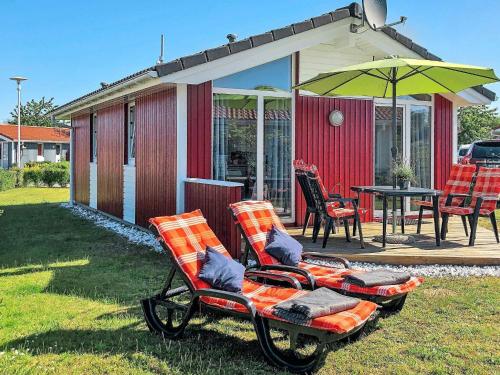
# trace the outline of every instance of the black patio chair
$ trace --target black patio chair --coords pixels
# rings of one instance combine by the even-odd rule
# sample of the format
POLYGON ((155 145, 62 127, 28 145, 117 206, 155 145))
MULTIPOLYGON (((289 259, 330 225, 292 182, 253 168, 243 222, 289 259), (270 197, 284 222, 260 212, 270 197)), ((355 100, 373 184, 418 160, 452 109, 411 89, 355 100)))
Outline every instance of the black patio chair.
POLYGON ((349 220, 353 220, 353 226, 358 228, 361 248, 365 247, 364 242, 360 217, 359 216, 360 211, 364 214, 364 210, 359 210, 357 200, 352 198, 333 198, 328 201, 324 201, 322 190, 319 181, 319 175, 314 168, 306 173, 311 192, 318 212, 315 216, 315 220, 313 234, 313 243, 317 241, 322 222, 326 223, 325 224, 323 243, 322 247, 325 248, 331 231, 335 221, 342 221, 345 229, 346 241, 351 242, 349 226, 349 220), (352 208, 347 207, 346 204, 350 205, 352 208))

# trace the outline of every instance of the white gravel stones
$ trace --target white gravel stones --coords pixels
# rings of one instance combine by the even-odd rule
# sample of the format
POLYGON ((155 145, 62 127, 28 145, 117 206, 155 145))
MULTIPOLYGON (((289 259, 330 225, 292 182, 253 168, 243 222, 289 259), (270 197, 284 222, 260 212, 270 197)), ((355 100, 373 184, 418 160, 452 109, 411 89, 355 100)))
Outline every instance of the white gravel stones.
POLYGON ((161 246, 152 234, 136 228, 131 225, 128 225, 112 219, 106 216, 79 206, 67 203, 63 203, 61 206, 70 210, 74 214, 80 217, 93 222, 95 225, 111 231, 121 236, 126 238, 131 242, 136 244, 148 246, 152 248, 157 252, 161 252, 162 250, 161 246))
MULTIPOLYGON (((408 272, 413 276, 442 277, 484 277, 489 276, 500 277, 500 266, 470 266, 448 265, 414 265, 410 266, 398 265, 389 265, 355 262, 351 262, 351 267, 356 269, 369 270, 382 269, 380 268, 389 269, 395 271, 404 271, 408 272)), ((316 261, 311 261, 311 263, 322 264, 335 264, 335 262, 316 261)))
MULTIPOLYGON (((469 266, 447 265, 418 265, 412 266, 390 265, 385 265, 369 263, 351 262, 352 268, 367 270, 373 270, 382 268, 397 271, 406 271, 415 276, 440 277, 483 277, 487 276, 500 277, 500 266, 469 266)), ((159 253, 163 250, 153 235, 144 231, 127 224, 121 223, 106 216, 79 206, 73 206, 67 203, 60 205, 68 209, 74 214, 80 217, 93 222, 95 225, 111 231, 126 238, 133 243, 148 246, 159 253)), ((335 262, 311 260, 310 263, 325 264, 331 264, 335 262)), ((248 263, 253 264, 252 259, 248 263)))

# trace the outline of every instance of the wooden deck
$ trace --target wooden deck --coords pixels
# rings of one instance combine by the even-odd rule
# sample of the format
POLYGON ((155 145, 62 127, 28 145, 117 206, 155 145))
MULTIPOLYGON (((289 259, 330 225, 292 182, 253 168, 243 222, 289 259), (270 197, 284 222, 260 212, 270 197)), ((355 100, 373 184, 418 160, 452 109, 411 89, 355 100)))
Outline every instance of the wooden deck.
MULTIPOLYGON (((500 265, 500 244, 497 245, 493 232, 478 225, 476 243, 474 247, 468 247, 468 239, 465 235, 460 219, 455 217, 450 219, 448 236, 446 241, 441 241, 441 247, 436 247, 432 219, 427 219, 422 227, 421 235, 414 235, 417 241, 410 245, 401 245, 387 244, 386 249, 382 248, 381 243, 373 242, 373 237, 382 233, 382 223, 363 223, 363 230, 365 241, 365 249, 361 249, 358 236, 353 238, 351 243, 346 243, 343 227, 339 229, 337 235, 331 235, 326 248, 322 249, 322 229, 316 244, 312 243, 311 235, 312 229, 308 229, 305 236, 301 236, 302 230, 298 228, 293 228, 288 231, 304 245, 304 251, 312 251, 341 256, 353 261, 377 263, 407 265, 428 264, 482 265, 500 265)), ((416 225, 406 225, 406 234, 416 234, 416 225)))

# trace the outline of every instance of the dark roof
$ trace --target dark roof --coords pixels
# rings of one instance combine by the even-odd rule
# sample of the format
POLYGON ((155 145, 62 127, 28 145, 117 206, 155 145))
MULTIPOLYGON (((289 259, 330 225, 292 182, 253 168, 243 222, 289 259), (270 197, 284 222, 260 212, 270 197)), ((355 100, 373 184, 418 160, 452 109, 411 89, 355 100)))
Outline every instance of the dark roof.
MULTIPOLYGON (((186 56, 164 63, 149 67, 131 75, 125 77, 108 85, 69 102, 57 108, 57 111, 83 99, 115 86, 151 71, 156 71, 159 77, 165 76, 180 71, 184 70, 231 55, 282 39, 350 17, 362 18, 362 7, 357 3, 351 3, 350 5, 343 7, 331 12, 280 28, 263 33, 194 54, 186 56)), ((431 53, 425 48, 419 45, 398 32, 393 27, 383 29, 384 33, 407 47, 425 59, 442 61, 439 57, 431 53)), ((478 86, 473 89, 493 101, 496 100, 496 94, 492 91, 481 86, 478 86)))
POLYGON ((160 77, 212 61, 234 54, 285 38, 347 18, 352 17, 360 17, 360 6, 356 2, 350 5, 336 10, 307 20, 276 29, 241 40, 230 43, 177 59, 167 63, 157 65, 155 69, 160 77))

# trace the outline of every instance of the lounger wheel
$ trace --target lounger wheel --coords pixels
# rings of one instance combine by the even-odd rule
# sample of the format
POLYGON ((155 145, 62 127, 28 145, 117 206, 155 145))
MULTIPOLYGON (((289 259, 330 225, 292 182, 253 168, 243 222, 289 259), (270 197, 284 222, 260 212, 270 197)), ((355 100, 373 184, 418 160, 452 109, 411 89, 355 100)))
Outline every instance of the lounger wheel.
POLYGON ((297 351, 295 345, 297 337, 293 332, 289 332, 290 338, 290 348, 286 349, 278 348, 271 335, 271 331, 268 320, 259 317, 257 317, 254 323, 260 345, 266 359, 271 365, 277 367, 285 369, 293 373, 311 373, 323 356, 326 345, 322 342, 318 342, 313 353, 308 355, 303 355, 297 351))
POLYGON ((382 311, 385 313, 396 313, 402 310, 403 307, 405 303, 407 295, 405 293, 405 295, 399 298, 392 300, 386 304, 382 304, 382 311))
POLYGON ((145 299, 141 301, 143 311, 145 320, 148 327, 151 332, 162 336, 169 339, 176 339, 181 337, 194 311, 194 305, 186 306, 179 305, 153 297, 154 298, 145 299))

